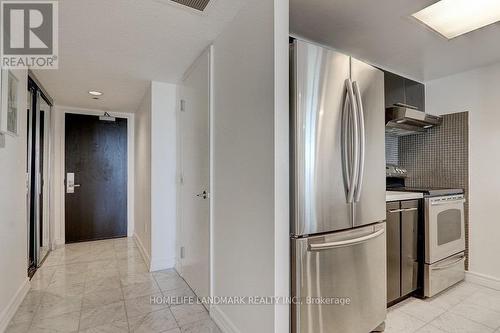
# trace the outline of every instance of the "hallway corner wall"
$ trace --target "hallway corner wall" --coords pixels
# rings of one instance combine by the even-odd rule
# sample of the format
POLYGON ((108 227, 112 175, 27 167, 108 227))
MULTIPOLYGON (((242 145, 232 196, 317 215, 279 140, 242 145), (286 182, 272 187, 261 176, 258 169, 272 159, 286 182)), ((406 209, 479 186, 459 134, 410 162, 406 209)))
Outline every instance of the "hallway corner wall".
MULTIPOLYGON (((285 297, 289 295, 289 252, 288 121, 288 0, 249 1, 214 42, 213 105, 213 185, 212 189, 213 223, 213 296, 260 296, 285 297)), ((211 307, 211 315, 224 332, 273 332, 280 333, 289 331, 289 305, 275 306, 217 304, 211 307)))
POLYGON ((136 132, 135 136, 136 148, 135 164, 136 180, 135 205, 136 237, 151 271, 155 271, 174 267, 176 256, 175 246, 176 234, 176 125, 177 86, 173 84, 158 82, 152 82, 136 114, 136 132))
POLYGON ((19 136, 5 135, 5 147, 0 148, 0 268, 1 272, 0 289, 0 333, 4 330, 20 304, 29 288, 29 282, 27 276, 27 233, 26 188, 26 158, 27 130, 26 126, 27 120, 26 105, 27 95, 27 70, 13 70, 12 72, 19 81, 19 97, 20 101, 19 114, 19 136))
POLYGON ((146 92, 139 108, 136 112, 135 119, 135 145, 136 149, 135 158, 135 230, 135 236, 142 254, 148 266, 151 260, 151 103, 151 85, 146 92))

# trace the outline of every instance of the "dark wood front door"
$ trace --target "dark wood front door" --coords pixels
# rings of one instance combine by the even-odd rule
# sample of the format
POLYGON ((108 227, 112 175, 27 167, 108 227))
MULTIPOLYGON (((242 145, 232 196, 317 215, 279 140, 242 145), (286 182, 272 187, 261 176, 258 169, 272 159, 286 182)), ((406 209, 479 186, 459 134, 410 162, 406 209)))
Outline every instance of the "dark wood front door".
POLYGON ((127 119, 118 118, 113 122, 100 120, 98 116, 94 116, 75 114, 65 114, 65 231, 66 243, 122 237, 127 237, 127 119), (74 193, 68 193, 68 173, 74 173, 74 193))

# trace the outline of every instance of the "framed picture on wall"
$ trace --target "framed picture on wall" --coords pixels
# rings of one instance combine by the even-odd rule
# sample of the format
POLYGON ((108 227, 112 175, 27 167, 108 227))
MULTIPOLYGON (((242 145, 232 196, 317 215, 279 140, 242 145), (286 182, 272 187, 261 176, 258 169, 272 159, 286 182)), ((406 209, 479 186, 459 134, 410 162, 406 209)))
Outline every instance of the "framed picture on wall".
POLYGON ((19 81, 15 75, 9 70, 1 70, 1 101, 0 124, 0 132, 11 135, 17 136, 19 132, 19 81))

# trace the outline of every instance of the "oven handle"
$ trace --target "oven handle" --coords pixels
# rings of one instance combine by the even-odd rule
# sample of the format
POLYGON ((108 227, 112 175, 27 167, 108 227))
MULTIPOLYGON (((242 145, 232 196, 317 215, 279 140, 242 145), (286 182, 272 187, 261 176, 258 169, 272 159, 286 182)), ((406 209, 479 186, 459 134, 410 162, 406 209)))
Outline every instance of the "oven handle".
POLYGON ((442 205, 451 204, 460 203, 464 203, 467 201, 464 199, 459 199, 459 200, 441 201, 431 202, 431 205, 435 206, 442 205))
POLYGON ((465 255, 461 255, 460 258, 448 264, 441 266, 432 267, 432 270, 440 270, 448 268, 455 265, 464 259, 465 259, 465 255))
POLYGON ((407 208, 405 209, 398 209, 388 210, 389 213, 394 213, 405 212, 416 211, 419 209, 417 208, 407 208))

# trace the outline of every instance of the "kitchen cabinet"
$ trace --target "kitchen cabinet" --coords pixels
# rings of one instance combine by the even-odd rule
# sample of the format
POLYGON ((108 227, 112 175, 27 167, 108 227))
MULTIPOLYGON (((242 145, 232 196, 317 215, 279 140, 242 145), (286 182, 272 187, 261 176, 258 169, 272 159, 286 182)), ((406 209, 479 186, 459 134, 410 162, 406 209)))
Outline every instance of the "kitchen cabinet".
POLYGON ((387 204, 387 218, 386 229, 387 251, 387 301, 388 303, 395 300, 401 296, 401 280, 400 275, 401 259, 400 244, 401 236, 400 227, 401 225, 400 214, 392 213, 400 208, 400 202, 391 202, 387 204))
POLYGON ((418 232, 419 210, 419 200, 410 200, 406 201, 387 202, 387 302, 390 303, 417 290, 418 284, 418 273, 419 269, 418 260, 418 232))
POLYGON ((417 82, 389 72, 384 72, 385 90, 385 108, 400 104, 408 105, 421 111, 425 111, 425 85, 421 83, 417 82))

